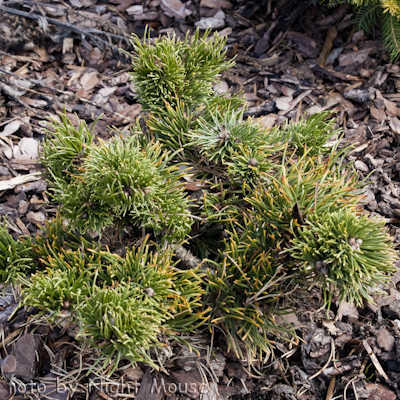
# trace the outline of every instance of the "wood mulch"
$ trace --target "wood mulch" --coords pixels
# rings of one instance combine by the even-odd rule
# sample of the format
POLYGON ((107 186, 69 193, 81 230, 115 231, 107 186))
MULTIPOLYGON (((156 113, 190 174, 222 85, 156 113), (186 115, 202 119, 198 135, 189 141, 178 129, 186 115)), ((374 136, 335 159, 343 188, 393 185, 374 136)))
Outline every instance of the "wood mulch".
MULTIPOLYGON (((154 0, 150 1, 124 0, 8 1, 0 2, 0 216, 6 216, 7 226, 14 237, 37 234, 44 222, 56 216, 56 207, 47 205, 46 184, 40 177, 41 164, 38 158, 37 145, 44 137, 47 117, 58 118, 57 113, 65 109, 71 119, 82 118, 90 123, 103 114, 95 132, 99 136, 109 138, 108 125, 126 131, 141 111, 134 98, 135 88, 129 80, 130 58, 118 49, 130 50, 129 37, 132 32, 142 36, 146 25, 151 26, 153 35, 173 33, 181 37, 209 25, 227 38, 227 56, 236 60, 236 66, 224 73, 215 89, 225 93, 243 93, 249 105, 246 115, 260 118, 267 128, 329 109, 344 133, 343 144, 355 145, 349 157, 361 179, 368 177, 365 202, 365 211, 385 218, 396 244, 400 243, 400 66, 390 62, 379 39, 379 26, 370 36, 356 30, 352 22, 354 11, 346 4, 333 8, 307 1, 188 0, 154 0)), ((393 400, 400 397, 400 307, 399 278, 395 274, 385 296, 376 297, 376 305, 332 307, 329 313, 319 309, 319 293, 313 292, 292 300, 296 306, 289 317, 303 341, 295 348, 276 338, 276 359, 249 365, 226 352, 223 341, 216 340, 210 353, 210 336, 206 331, 196 337, 200 357, 174 344, 157 355, 162 367, 159 373, 141 364, 136 369, 124 363, 108 380, 90 369, 98 355, 75 340, 73 326, 50 327, 45 320, 18 306, 18 289, 7 287, 0 299, 1 368, 0 399, 101 399, 228 399, 376 399, 393 400)))

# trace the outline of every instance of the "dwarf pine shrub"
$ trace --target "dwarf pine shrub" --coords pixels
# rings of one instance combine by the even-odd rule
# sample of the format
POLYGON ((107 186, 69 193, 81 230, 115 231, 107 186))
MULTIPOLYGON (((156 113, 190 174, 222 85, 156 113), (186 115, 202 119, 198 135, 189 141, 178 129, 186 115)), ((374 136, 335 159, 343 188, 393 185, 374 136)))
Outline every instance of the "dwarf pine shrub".
POLYGON ((24 285, 24 304, 40 309, 55 323, 66 316, 78 324, 80 339, 100 350, 105 364, 125 358, 133 363, 142 361, 157 367, 153 351, 164 340, 187 340, 187 333, 206 328, 223 333, 227 347, 239 357, 263 360, 272 353, 275 336, 288 340, 296 340, 292 327, 278 322, 275 316, 285 312, 285 295, 298 287, 306 289, 313 285, 326 294, 326 305, 333 301, 371 301, 394 270, 395 251, 382 223, 361 215, 357 207, 364 182, 358 182, 352 166, 344 161, 349 148, 338 149, 337 132, 325 113, 272 129, 266 129, 257 120, 243 117, 246 105, 240 96, 215 94, 211 86, 233 62, 225 60, 224 39, 197 33, 182 40, 171 35, 154 40, 133 38, 132 75, 137 98, 145 112, 127 135, 118 132, 107 142, 96 137, 83 120, 75 127, 64 114, 52 121, 41 154, 51 197, 60 207, 60 216, 47 224, 39 236, 15 243, 4 226, 0 230, 0 276, 4 282, 17 281, 24 285), (194 260, 202 262, 194 269, 173 253, 182 244, 194 260), (127 248, 122 252, 112 251, 117 240, 127 248))

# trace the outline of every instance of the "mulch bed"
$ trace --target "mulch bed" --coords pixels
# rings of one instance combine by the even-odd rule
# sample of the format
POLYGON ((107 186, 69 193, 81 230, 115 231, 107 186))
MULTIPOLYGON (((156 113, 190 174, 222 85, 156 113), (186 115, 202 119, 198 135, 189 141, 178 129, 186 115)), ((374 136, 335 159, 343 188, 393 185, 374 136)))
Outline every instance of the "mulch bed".
MULTIPOLYGON (((299 5, 291 0, 274 1, 206 0, 197 1, 157 0, 143 2, 134 0, 71 0, 67 1, 2 1, 0 7, 0 212, 15 239, 22 235, 35 235, 47 220, 54 218, 57 208, 47 204, 46 184, 40 177, 41 164, 38 158, 37 145, 45 136, 46 119, 65 109, 71 119, 82 118, 90 123, 103 114, 94 132, 101 138, 111 137, 108 125, 126 132, 142 111, 134 98, 135 89, 129 80, 130 58, 118 49, 130 50, 130 32, 143 36, 146 24, 152 28, 151 35, 173 33, 183 38, 196 29, 209 26, 227 37, 227 56, 235 58, 236 66, 225 72, 215 89, 222 92, 243 93, 249 105, 246 115, 259 118, 268 128, 328 109, 344 133, 343 145, 354 145, 349 157, 361 179, 368 178, 365 202, 365 212, 385 218, 396 244, 400 241, 400 65, 390 63, 379 38, 379 26, 370 37, 357 30, 351 21, 355 13, 347 4, 333 9, 306 1, 299 5)), ((136 368, 122 364, 109 380, 91 368, 99 355, 92 349, 82 348, 72 325, 50 327, 45 319, 18 307, 18 288, 5 288, 0 301, 1 368, 0 399, 15 398, 97 399, 132 398, 149 400, 201 398, 210 400, 225 399, 393 399, 400 398, 400 341, 400 308, 399 277, 395 275, 384 296, 378 296, 375 303, 357 309, 349 305, 320 311, 320 293, 316 290, 293 297, 293 313, 288 316, 302 339, 297 348, 277 339, 275 358, 250 365, 228 353, 223 339, 216 334, 212 343, 208 331, 193 339, 200 356, 173 344, 156 354, 162 367, 159 373, 141 364, 136 368)))

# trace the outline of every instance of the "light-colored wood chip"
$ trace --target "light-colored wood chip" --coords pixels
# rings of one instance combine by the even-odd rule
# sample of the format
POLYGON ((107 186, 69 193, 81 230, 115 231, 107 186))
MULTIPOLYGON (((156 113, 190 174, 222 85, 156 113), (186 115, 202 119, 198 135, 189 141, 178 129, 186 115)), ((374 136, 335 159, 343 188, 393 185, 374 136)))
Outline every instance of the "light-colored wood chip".
POLYGON ((41 177, 41 172, 36 172, 38 173, 34 173, 25 175, 20 175, 14 178, 8 180, 2 181, 0 181, 0 191, 12 189, 18 185, 28 182, 39 180, 41 177))

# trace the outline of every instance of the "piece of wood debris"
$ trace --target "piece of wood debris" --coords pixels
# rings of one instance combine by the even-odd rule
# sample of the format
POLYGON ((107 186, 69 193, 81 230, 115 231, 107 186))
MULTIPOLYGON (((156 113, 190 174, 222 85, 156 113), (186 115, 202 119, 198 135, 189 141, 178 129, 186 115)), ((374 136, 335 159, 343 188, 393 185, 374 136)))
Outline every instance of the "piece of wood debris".
POLYGON ((18 185, 28 182, 39 180, 41 177, 41 172, 37 172, 35 173, 24 175, 19 175, 16 177, 8 180, 2 181, 0 181, 0 191, 12 189, 18 185))
POLYGON ((368 343, 367 340, 363 340, 362 342, 364 347, 368 354, 375 368, 380 375, 387 381, 389 381, 389 379, 379 362, 371 347, 368 343))

